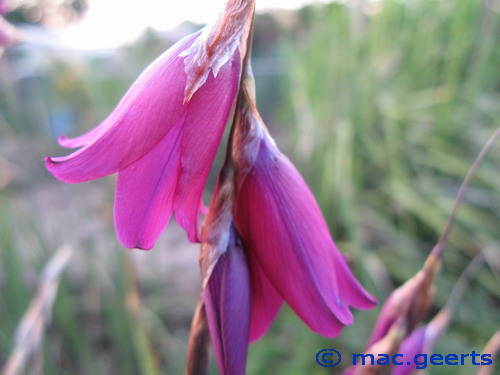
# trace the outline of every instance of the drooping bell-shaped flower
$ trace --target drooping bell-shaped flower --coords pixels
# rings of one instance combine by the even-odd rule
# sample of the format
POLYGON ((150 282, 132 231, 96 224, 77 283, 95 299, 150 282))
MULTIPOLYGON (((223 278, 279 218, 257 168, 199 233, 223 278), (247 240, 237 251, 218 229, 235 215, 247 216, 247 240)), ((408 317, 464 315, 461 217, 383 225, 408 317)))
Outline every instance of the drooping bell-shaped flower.
POLYGON ((131 87, 112 113, 99 126, 82 136, 74 139, 60 138, 60 145, 79 149, 68 156, 45 159, 47 168, 56 178, 69 183, 85 182, 118 172, 114 212, 115 224, 119 240, 126 247, 147 249, 151 248, 168 223, 173 212, 178 223, 186 230, 191 241, 198 241, 198 222, 203 188, 230 113, 238 87, 241 64, 239 43, 248 28, 245 9, 231 9, 234 4, 230 1, 215 24, 183 39, 173 46, 148 67, 131 87))
MULTIPOLYGON (((235 222, 249 255, 251 275, 257 270, 261 273, 259 279, 265 295, 252 297, 252 301, 259 300, 265 302, 252 306, 251 339, 256 339, 265 333, 275 316, 281 300, 285 300, 301 319, 306 322, 313 331, 327 337, 337 336, 343 327, 354 322, 349 306, 362 309, 372 308, 376 302, 361 286, 348 267, 344 258, 335 245, 316 201, 300 174, 287 157, 280 152, 264 126, 254 107, 250 104, 240 112, 233 150, 236 174, 236 188, 234 208, 235 222)), ((247 91, 247 98, 252 96, 249 82, 243 84, 247 91)))

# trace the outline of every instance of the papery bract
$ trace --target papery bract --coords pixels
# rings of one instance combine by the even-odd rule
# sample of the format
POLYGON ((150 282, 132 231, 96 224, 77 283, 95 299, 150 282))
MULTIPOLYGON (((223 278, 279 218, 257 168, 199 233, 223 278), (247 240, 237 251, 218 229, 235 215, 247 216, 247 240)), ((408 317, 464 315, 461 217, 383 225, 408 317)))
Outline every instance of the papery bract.
POLYGON ((247 44, 246 40, 252 24, 255 6, 255 0, 226 0, 225 8, 214 23, 203 28, 201 37, 180 54, 186 59, 186 72, 188 75, 185 100, 189 100, 192 96, 204 83, 208 77, 208 73, 212 72, 217 75, 222 66, 229 60, 230 60, 236 49, 240 49, 241 57, 246 54, 247 44))
POLYGON ((200 36, 200 31, 183 39, 158 58, 134 83, 114 110, 100 125, 83 136, 74 139, 60 138, 62 146, 82 148, 67 156, 46 159, 47 168, 56 178, 69 183, 83 182, 119 172, 115 205, 115 223, 119 239, 125 247, 151 248, 167 224, 173 211, 178 222, 187 231, 191 241, 198 241, 198 222, 202 192, 233 103, 239 81, 240 57, 237 48, 225 65, 220 68, 217 75, 211 74, 187 102, 184 98, 188 79, 184 58, 179 55, 190 47, 200 36))

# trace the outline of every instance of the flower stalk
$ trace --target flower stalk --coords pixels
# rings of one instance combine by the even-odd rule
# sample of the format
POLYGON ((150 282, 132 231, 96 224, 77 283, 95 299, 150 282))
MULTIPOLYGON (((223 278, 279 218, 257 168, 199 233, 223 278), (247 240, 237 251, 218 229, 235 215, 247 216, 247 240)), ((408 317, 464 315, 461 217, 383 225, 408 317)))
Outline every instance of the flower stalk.
POLYGON ((400 319, 404 319, 405 332, 403 337, 407 337, 426 316, 432 304, 435 289, 434 280, 441 267, 444 246, 446 242, 467 189, 472 178, 487 154, 500 136, 500 128, 498 128, 490 137, 474 161, 465 178, 460 188, 455 200, 450 214, 442 234, 427 258, 422 268, 417 274, 391 293, 382 307, 379 317, 367 345, 367 349, 386 336, 394 324, 400 319))
POLYGON ((187 367, 184 375, 208 375, 210 363, 210 336, 203 299, 200 298, 196 308, 191 327, 187 355, 187 367))

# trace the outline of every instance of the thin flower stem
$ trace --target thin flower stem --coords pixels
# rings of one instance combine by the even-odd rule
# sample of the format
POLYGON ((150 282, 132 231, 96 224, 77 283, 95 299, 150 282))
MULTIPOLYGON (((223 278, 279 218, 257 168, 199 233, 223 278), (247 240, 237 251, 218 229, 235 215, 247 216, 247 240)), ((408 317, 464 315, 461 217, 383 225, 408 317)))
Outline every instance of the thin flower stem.
POLYGON ((432 251, 431 255, 440 258, 442 255, 443 249, 457 215, 458 209, 461 204, 469 184, 478 168, 486 155, 493 146, 500 134, 500 126, 489 139, 475 160, 468 172, 458 192, 449 217, 445 227, 438 241, 432 251))
POLYGON ((496 247, 495 243, 481 250, 469 263, 464 270, 455 284, 446 304, 443 309, 447 309, 451 312, 453 312, 458 304, 462 296, 464 291, 471 279, 476 273, 485 260, 486 254, 488 253, 496 247))

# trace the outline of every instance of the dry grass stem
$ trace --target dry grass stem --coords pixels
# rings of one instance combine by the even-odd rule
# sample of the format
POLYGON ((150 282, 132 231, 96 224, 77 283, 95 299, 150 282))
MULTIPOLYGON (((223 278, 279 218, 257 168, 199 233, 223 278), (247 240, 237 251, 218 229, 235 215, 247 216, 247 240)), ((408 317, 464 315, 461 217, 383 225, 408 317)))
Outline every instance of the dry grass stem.
POLYGON ((46 327, 50 322, 52 314, 52 307, 56 296, 61 274, 70 260, 73 250, 68 246, 64 246, 55 253, 44 268, 37 292, 28 309, 17 328, 14 339, 14 348, 2 371, 1 375, 13 375, 20 374, 23 369, 27 368, 30 361, 35 368, 41 369, 40 358, 40 353, 41 345, 46 327))

